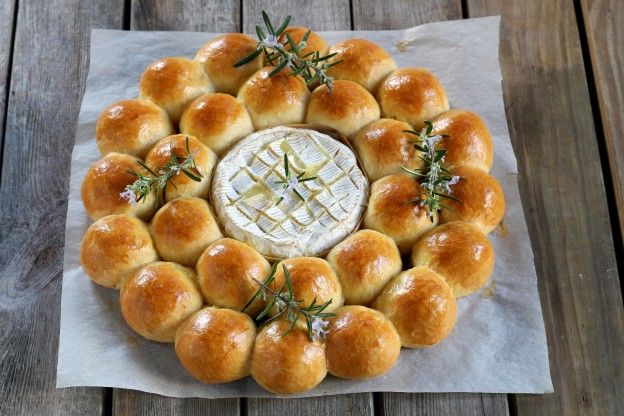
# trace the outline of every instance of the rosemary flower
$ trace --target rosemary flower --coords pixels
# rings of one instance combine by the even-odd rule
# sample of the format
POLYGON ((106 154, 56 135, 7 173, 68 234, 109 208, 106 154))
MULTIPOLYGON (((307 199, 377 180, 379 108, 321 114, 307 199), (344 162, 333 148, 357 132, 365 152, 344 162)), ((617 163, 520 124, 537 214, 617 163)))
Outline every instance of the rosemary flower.
POLYGON ((424 190, 418 197, 405 202, 408 203, 417 203, 421 206, 426 207, 428 216, 433 223, 433 214, 439 211, 443 208, 450 209, 441 202, 443 198, 459 201, 459 199, 451 195, 452 191, 450 187, 458 182, 460 178, 452 173, 442 165, 447 151, 446 149, 436 148, 439 142, 445 136, 439 135, 430 135, 433 129, 433 125, 431 121, 425 121, 426 126, 419 132, 408 130, 404 132, 416 135, 418 139, 413 146, 423 154, 418 156, 424 163, 424 168, 414 170, 402 167, 404 171, 418 178, 420 184, 424 190), (425 195, 424 199, 420 195, 425 195))
POLYGON ((302 305, 302 301, 295 298, 291 277, 287 267, 283 264, 284 281, 277 290, 271 289, 271 284, 274 282, 278 263, 276 261, 267 279, 263 282, 254 279, 259 286, 258 291, 249 300, 241 311, 245 312, 257 297, 266 300, 267 302, 263 311, 259 313, 255 319, 263 325, 278 319, 286 319, 290 324, 288 328, 282 335, 288 334, 302 317, 305 321, 309 338, 313 341, 318 340, 324 340, 327 333, 328 322, 325 320, 336 315, 332 313, 323 312, 331 303, 331 299, 325 303, 317 304, 316 297, 308 306, 302 305), (268 315, 272 310, 274 315, 267 319, 268 315))
POLYGON ((327 75, 326 70, 342 61, 329 62, 337 53, 322 56, 316 51, 302 55, 311 31, 306 32, 299 43, 295 43, 289 34, 285 31, 292 17, 288 16, 276 30, 270 20, 266 12, 262 10, 262 15, 267 33, 259 26, 255 26, 258 40, 256 49, 250 54, 234 64, 234 67, 241 66, 251 61, 263 53, 268 63, 275 67, 268 76, 273 77, 285 68, 289 68, 292 76, 301 76, 309 87, 317 82, 321 85, 325 85, 331 90, 334 79, 327 75), (279 38, 283 34, 287 40, 280 42, 279 38))
POLYGON ((140 161, 136 161, 147 173, 139 173, 132 171, 127 171, 138 178, 131 184, 126 186, 119 196, 133 206, 137 206, 139 202, 146 200, 153 187, 156 188, 159 206, 164 204, 164 193, 167 185, 172 178, 181 172, 193 180, 199 182, 203 177, 196 166, 194 158, 195 153, 190 151, 188 136, 186 139, 186 156, 181 158, 175 154, 170 144, 171 160, 156 173, 144 163, 140 161))

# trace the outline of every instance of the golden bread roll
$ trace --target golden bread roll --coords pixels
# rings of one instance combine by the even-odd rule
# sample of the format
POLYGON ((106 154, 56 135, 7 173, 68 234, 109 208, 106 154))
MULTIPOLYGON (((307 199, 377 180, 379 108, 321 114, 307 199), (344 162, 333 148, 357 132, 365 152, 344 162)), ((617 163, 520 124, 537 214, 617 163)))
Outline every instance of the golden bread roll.
POLYGON ((129 99, 116 102, 110 105, 101 113, 96 125, 96 140, 99 150, 102 155, 115 151, 125 153, 143 158, 154 144, 162 138, 175 133, 173 126, 167 112, 149 100, 135 99, 129 99))
POLYGON ((481 169, 488 173, 492 165, 493 153, 493 147, 492 138, 483 120, 476 114, 472 112, 463 110, 451 110, 440 115, 433 120, 433 127, 432 134, 437 134, 445 136, 438 144, 438 146, 447 150, 444 161, 448 166, 452 167, 460 165, 466 165, 481 169))
POLYGON ((306 117, 306 123, 327 126, 333 128, 349 138, 363 127, 373 121, 379 119, 380 113, 379 106, 372 95, 360 85, 346 80, 335 80, 331 92, 325 84, 318 87, 311 94, 306 117))
POLYGON ((371 182, 391 174, 403 174, 401 167, 413 169, 419 169, 423 167, 423 162, 419 157, 419 152, 414 146, 415 136, 404 132, 412 128, 406 123, 392 119, 379 119, 365 126, 355 135, 351 141, 366 171, 371 182))
MULTIPOLYGON (((198 260, 196 267, 198 275, 200 288, 207 302, 213 305, 233 309, 240 311, 259 289, 259 285, 254 279, 261 282, 265 281, 271 271, 271 267, 268 261, 250 246, 236 240, 228 238, 224 238, 214 242, 207 247, 198 260)), ((263 304, 262 299, 256 299, 245 312, 255 317, 261 311, 263 304)))
POLYGON ((138 159, 129 155, 115 152, 111 152, 91 165, 85 176, 81 188, 81 196, 83 204, 90 218, 95 221, 107 215, 116 214, 127 214, 139 217, 144 220, 149 220, 156 210, 155 193, 151 191, 146 199, 134 204, 124 198, 120 194, 126 191, 126 187, 132 184, 137 178, 129 172, 146 173, 144 169, 137 163, 138 159))
POLYGON ((240 87, 251 75, 262 68, 262 54, 258 55, 255 59, 239 67, 234 67, 235 63, 246 57, 256 50, 257 41, 247 35, 239 33, 228 33, 216 37, 207 43, 203 45, 197 53, 195 58, 201 65, 213 84, 215 91, 229 94, 236 96, 240 87))
POLYGON ((451 288, 455 297, 460 297, 468 295, 481 288, 489 278, 493 272, 495 256, 493 247, 486 236, 474 226, 461 221, 455 221, 440 225, 422 237, 413 247, 411 259, 414 266, 427 266, 443 276, 451 288))
POLYGON ((489 233, 499 224, 503 217, 506 205, 503 191, 497 180, 492 176, 480 169, 467 166, 458 166, 451 171, 460 178, 456 184, 450 186, 451 194, 461 201, 446 200, 445 204, 451 209, 443 209, 440 213, 440 223, 445 223, 457 220, 468 222, 472 224, 485 234, 489 233))
POLYGON ((287 124, 303 123, 310 93, 304 80, 299 76, 291 76, 289 70, 285 69, 270 78, 269 74, 276 68, 268 66, 258 71, 241 86, 237 97, 243 101, 251 117, 255 131, 256 130, 287 124))
POLYGON ((215 91, 212 84, 199 62, 183 57, 167 57, 154 62, 148 66, 141 76, 139 86, 139 98, 151 100, 167 111, 173 123, 177 125, 184 109, 195 97, 215 91))
POLYGON ((335 246, 327 255, 327 260, 336 272, 341 285, 346 304, 366 305, 374 299, 388 281, 402 270, 402 263, 399 251, 394 241, 385 235, 373 230, 360 230, 335 246))
POLYGON ((173 343, 178 326, 189 316, 201 308, 203 301, 197 285, 196 276, 193 270, 171 262, 155 262, 147 265, 130 274, 121 288, 120 297, 121 312, 127 324, 140 335, 148 339, 160 342, 173 343))
POLYGON ((329 373, 337 377, 349 379, 363 379, 375 377, 382 375, 394 366, 400 355, 401 340, 392 322, 380 312, 363 306, 354 305, 344 307, 337 311, 336 317, 330 319, 326 341, 326 352, 327 364, 329 373))
POLYGON ((298 257, 280 261, 277 265, 276 269, 275 278, 270 287, 277 291, 285 281, 284 265, 291 277, 294 294, 294 298, 299 301, 302 306, 307 307, 316 299, 316 304, 322 304, 331 300, 331 302, 323 312, 332 312, 338 309, 344 302, 341 285, 334 271, 327 261, 320 258, 312 257, 298 257))
POLYGON ((456 322, 457 308, 456 301, 449 286, 443 278, 432 270, 425 267, 416 267, 408 270, 400 274, 389 282, 374 302, 372 307, 384 313, 394 325, 400 336, 403 347, 415 348, 431 346, 445 339, 451 332, 456 322))
POLYGON ((225 150, 242 138, 253 132, 251 119, 243 103, 233 96, 219 93, 202 95, 194 100, 187 108, 183 114, 180 123, 180 133, 187 135, 194 136, 218 155, 222 155, 225 150))
POLYGON ((253 347, 256 335, 256 328, 254 323, 247 315, 228 309, 220 309, 213 307, 206 307, 196 312, 187 319, 178 329, 175 336, 175 351, 180 361, 188 372, 199 381, 206 383, 225 383, 240 379, 249 375, 253 347))
POLYGON ((164 260, 176 262, 185 266, 194 267, 199 257, 209 244, 222 237, 222 235, 211 208, 205 199, 191 197, 173 199, 159 209, 152 220, 150 229, 153 237, 154 243, 160 255, 164 260))
POLYGON ((424 68, 403 68, 393 71, 380 85, 377 94, 381 109, 382 117, 392 118, 406 122, 416 129, 424 128, 424 121, 432 119, 442 113, 449 110, 449 104, 443 87, 434 74, 424 68))
POLYGON ((365 228, 372 229, 388 236, 394 240, 402 254, 408 254, 414 243, 424 234, 435 227, 438 223, 438 214, 434 212, 432 221, 428 216, 426 207, 420 205, 420 200, 424 198, 424 190, 416 180, 410 177, 402 175, 389 175, 374 182, 371 186, 371 192, 368 206, 365 213, 363 224, 365 228))
MULTIPOLYGON (((311 31, 306 42, 306 46, 299 52, 299 56, 303 57, 313 52, 319 52, 320 56, 322 56, 326 54, 329 48, 329 46, 323 38, 313 31, 311 31)), ((296 45, 298 45, 306 34, 311 29, 304 27, 287 27, 279 38, 279 41, 286 46, 289 51, 290 49, 285 33, 289 33, 288 34, 296 45)))
POLYGON ((199 172, 202 176, 199 182, 189 177, 182 172, 179 172, 170 179, 165 189, 165 200, 170 201, 176 198, 185 197, 196 197, 205 198, 208 194, 211 181, 212 173, 217 161, 217 155, 194 137, 180 134, 161 139, 150 151, 145 160, 147 166, 155 172, 159 173, 164 170, 166 165, 172 161, 172 155, 177 156, 179 163, 183 163, 189 156, 189 151, 194 158, 196 169, 190 169, 196 176, 199 172), (187 137, 188 139, 188 151, 187 148, 187 137))
POLYGON ((347 80, 355 82, 374 94, 382 80, 398 67, 392 58, 382 47, 375 43, 364 39, 348 39, 330 47, 328 54, 337 53, 335 57, 331 58, 331 62, 343 61, 327 70, 328 75, 339 80, 347 80))
POLYGON ((87 230, 81 242, 80 255, 80 262, 87 275, 96 283, 106 287, 119 289, 125 276, 142 265, 158 260, 158 256, 151 239, 147 225, 136 217, 122 214, 106 216, 93 223, 87 230))
POLYGON ((289 394, 300 393, 314 388, 326 377, 327 369, 325 354, 325 344, 319 341, 311 341, 304 325, 296 325, 288 334, 284 335, 289 326, 289 322, 282 320, 277 320, 263 327, 257 335, 253 351, 251 366, 251 375, 262 387, 276 394, 289 394))

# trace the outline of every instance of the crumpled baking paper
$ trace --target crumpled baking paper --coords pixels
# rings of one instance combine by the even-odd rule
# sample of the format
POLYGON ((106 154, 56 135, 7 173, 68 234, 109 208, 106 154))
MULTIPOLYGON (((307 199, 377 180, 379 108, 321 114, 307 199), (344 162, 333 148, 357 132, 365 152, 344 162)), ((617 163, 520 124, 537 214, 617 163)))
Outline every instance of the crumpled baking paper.
MULTIPOLYGON (((427 24, 405 30, 320 33, 331 44, 347 38, 362 37, 382 45, 395 59, 399 67, 414 66, 429 68, 441 79, 453 108, 463 108, 475 111, 484 119, 493 136, 495 152, 492 173, 500 182, 506 195, 507 208, 502 227, 489 235, 496 252, 495 270, 490 283, 478 293, 458 300, 458 321, 452 334, 437 346, 425 349, 403 349, 398 363, 385 376, 363 381, 348 381, 329 376, 316 388, 298 397, 373 391, 402 392, 462 392, 541 393, 553 391, 549 368, 548 353, 531 246, 518 190, 516 161, 508 133, 501 84, 502 78, 498 58, 500 17, 489 17, 427 24)), ((92 30, 90 68, 80 113, 71 165, 71 175, 66 228, 57 387, 82 386, 102 386, 140 390, 169 396, 217 398, 273 396, 249 378, 222 385, 206 385, 194 380, 177 360, 173 346, 144 340, 125 324, 119 311, 118 292, 92 283, 78 264, 80 241, 90 222, 80 200, 80 187, 88 166, 99 158, 94 136, 97 117, 106 105, 118 100, 137 96, 139 76, 150 62, 166 56, 193 56, 201 45, 218 34, 212 33, 156 32, 92 30)))

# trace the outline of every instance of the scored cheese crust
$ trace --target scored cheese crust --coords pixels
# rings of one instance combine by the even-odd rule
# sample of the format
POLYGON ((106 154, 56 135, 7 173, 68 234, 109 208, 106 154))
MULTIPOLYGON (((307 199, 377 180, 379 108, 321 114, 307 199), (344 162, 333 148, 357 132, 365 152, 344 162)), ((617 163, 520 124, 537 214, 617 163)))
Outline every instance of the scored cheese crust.
POLYGON ((317 256, 328 250, 356 229, 364 212, 369 193, 368 181, 357 165, 355 155, 348 147, 329 136, 313 130, 284 127, 277 127, 254 133, 243 139, 224 155, 215 170, 212 186, 212 201, 218 217, 227 235, 247 243, 265 256, 275 258, 288 258, 300 256, 317 256), (297 184, 296 188, 306 201, 301 200, 292 190, 285 192, 285 186, 277 181, 285 180, 284 153, 288 155, 291 177, 305 172, 304 178, 316 176, 317 179, 297 184), (285 199, 278 203, 281 196, 285 199))

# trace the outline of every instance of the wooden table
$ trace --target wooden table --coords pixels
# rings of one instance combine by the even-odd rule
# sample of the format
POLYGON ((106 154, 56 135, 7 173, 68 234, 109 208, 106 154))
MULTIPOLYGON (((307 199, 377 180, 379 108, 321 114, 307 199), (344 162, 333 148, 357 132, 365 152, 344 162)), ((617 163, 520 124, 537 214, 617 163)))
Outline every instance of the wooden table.
POLYGON ((0 5, 0 113, 2 159, 0 205, 0 414, 5 415, 209 415, 406 414, 524 415, 585 414, 608 415, 623 414, 621 400, 624 393, 624 316, 619 278, 623 271, 624 189, 624 2, 620 0, 386 0, 327 0, 313 4, 305 0, 251 1, 188 0, 1 0, 0 5), (501 14, 501 59, 507 119, 519 166, 519 182, 533 247, 546 328, 555 394, 541 395, 467 394, 357 394, 307 399, 231 399, 223 400, 177 399, 132 391, 102 388, 55 389, 64 229, 71 149, 88 66, 89 33, 92 27, 134 30, 241 31, 252 32, 263 8, 277 19, 292 13, 295 23, 319 30, 397 29, 434 21, 501 14))

